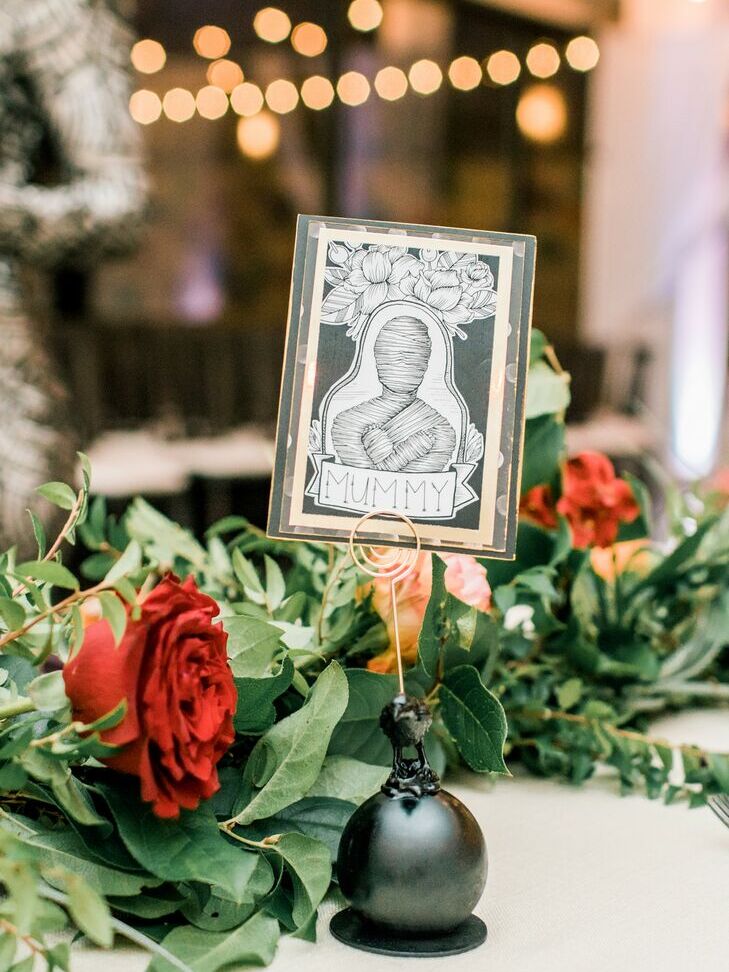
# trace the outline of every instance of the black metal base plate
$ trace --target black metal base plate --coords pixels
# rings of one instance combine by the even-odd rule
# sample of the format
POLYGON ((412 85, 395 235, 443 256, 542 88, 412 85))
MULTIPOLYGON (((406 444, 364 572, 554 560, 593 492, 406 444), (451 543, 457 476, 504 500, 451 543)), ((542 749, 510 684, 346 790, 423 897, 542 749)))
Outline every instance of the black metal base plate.
POLYGON ((467 920, 450 933, 430 936, 399 935, 394 931, 367 922, 349 907, 334 915, 330 923, 330 931, 335 938, 352 947, 379 954, 403 957, 434 957, 455 955, 471 950, 481 945, 487 938, 487 928, 483 921, 475 915, 471 915, 467 920))

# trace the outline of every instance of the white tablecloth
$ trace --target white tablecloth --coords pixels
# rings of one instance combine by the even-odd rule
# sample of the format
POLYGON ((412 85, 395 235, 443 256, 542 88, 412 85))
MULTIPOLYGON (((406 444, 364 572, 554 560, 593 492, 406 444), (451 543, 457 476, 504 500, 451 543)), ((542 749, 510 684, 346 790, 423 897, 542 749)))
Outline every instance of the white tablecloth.
MULTIPOLYGON (((486 891, 476 911, 488 923, 488 941, 478 950, 448 959, 392 959, 350 949, 335 941, 328 932, 329 919, 342 903, 330 900, 321 907, 317 946, 283 937, 271 972, 362 972, 408 970, 451 972, 682 972, 689 969, 722 972, 729 968, 729 833, 707 807, 690 811, 683 805, 669 807, 638 794, 620 798, 615 778, 601 777, 579 788, 522 775, 494 783, 465 774, 446 784, 477 816, 486 836, 490 860, 486 891)), ((692 742, 729 752, 729 712, 688 713, 655 725, 654 732, 677 742, 692 742)), ((78 949, 72 964, 73 972, 142 972, 148 960, 138 951, 121 950, 103 955, 94 949, 78 949)))

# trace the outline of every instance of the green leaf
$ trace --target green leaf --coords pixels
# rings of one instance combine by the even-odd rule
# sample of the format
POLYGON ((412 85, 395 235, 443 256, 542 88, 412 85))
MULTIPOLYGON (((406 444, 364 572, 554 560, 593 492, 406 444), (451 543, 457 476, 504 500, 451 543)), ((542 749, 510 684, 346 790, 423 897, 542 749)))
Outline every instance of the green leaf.
POLYGON ((231 559, 234 571, 237 578, 241 584, 246 595, 250 600, 257 604, 265 604, 266 600, 266 594, 256 571, 250 561, 237 548, 233 551, 231 559))
MULTIPOLYGON (((268 965, 272 961, 280 934, 278 920, 260 911, 239 927, 229 932, 219 933, 205 931, 189 926, 174 928, 163 940, 164 947, 184 961, 193 972, 216 972, 224 968, 228 970, 241 969, 249 965, 268 965)), ((160 957, 155 957, 147 972, 171 972, 176 968, 160 957)))
MULTIPOLYGON (((130 896, 139 894, 144 887, 153 888, 161 883, 160 879, 148 874, 137 875, 107 867, 93 860, 83 842, 73 831, 64 830, 55 831, 44 829, 36 822, 23 821, 25 827, 30 826, 35 830, 35 834, 26 840, 27 844, 43 849, 43 863, 45 868, 61 868, 80 876, 97 892, 104 895, 130 896)), ((47 873, 43 876, 53 886, 64 886, 64 882, 59 880, 52 874, 47 873)))
POLYGON ((45 556, 47 545, 46 534, 44 526, 38 516, 30 510, 27 510, 30 518, 38 550, 38 558, 41 559, 45 556))
POLYGON ((491 772, 509 774, 503 759, 503 751, 507 730, 506 717, 501 703, 483 684, 477 670, 471 666, 465 665, 454 669, 446 674, 440 692, 441 711, 443 719, 461 754, 468 765, 477 772, 491 772))
POLYGON ((103 617, 107 620, 114 636, 115 643, 118 645, 125 633, 127 621, 127 614, 124 605, 116 594, 109 591, 99 593, 98 597, 102 610, 103 617))
POLYGON ((182 811, 178 820, 162 820, 156 817, 148 805, 143 804, 130 793, 128 783, 116 788, 100 783, 97 787, 108 804, 126 848, 139 864, 157 877, 170 881, 197 881, 220 888, 233 901, 240 902, 245 899, 247 886, 256 864, 256 856, 233 846, 220 834, 215 817, 208 805, 203 804, 194 812, 182 811))
POLYGON ((14 631, 22 627, 25 621, 25 611, 20 603, 7 597, 0 597, 0 615, 6 623, 8 631, 14 631))
POLYGON ((80 587, 77 578, 65 567, 56 561, 30 561, 19 564, 14 570, 21 578, 29 577, 46 582, 62 588, 76 590, 80 587))
POLYGON ((331 858, 329 849, 321 842, 298 833, 284 834, 274 846, 277 853, 284 860, 293 884, 294 896, 291 917, 295 928, 301 928, 309 922, 328 889, 331 878, 331 858))
POLYGON ((113 940, 113 934, 109 909, 103 897, 78 875, 69 872, 65 881, 66 888, 69 898, 69 911, 76 925, 95 943, 106 948, 111 947, 113 940))
POLYGON ((443 640, 443 628, 445 621, 445 608, 447 597, 447 592, 445 586, 446 563, 435 554, 431 554, 432 560, 432 586, 431 593, 425 613, 418 642, 418 658, 420 665, 428 678, 435 679, 443 640))
POLYGON ((275 833, 297 832, 320 842, 328 848, 332 862, 336 860, 340 840, 343 829, 356 808, 355 804, 339 799, 322 796, 309 796, 294 803, 263 821, 258 821, 246 828, 245 836, 261 840, 275 833))
POLYGON ((543 332, 539 329, 533 328, 531 332, 530 341, 530 367, 544 355, 544 352, 549 343, 543 332))
POLYGON ((389 742, 379 727, 379 719, 382 709, 399 691, 396 677, 368 671, 364 669, 347 669, 346 674, 348 685, 348 702, 343 715, 332 733, 329 751, 333 755, 350 756, 369 764, 388 765, 392 763, 392 750, 389 742))
POLYGON ((28 685, 27 692, 40 712, 54 712, 63 708, 69 702, 66 695, 62 671, 58 670, 39 675, 28 685))
POLYGON ((264 732, 275 723, 276 713, 273 703, 290 685, 294 674, 294 665, 287 656, 283 661, 279 673, 271 677, 255 678, 234 678, 238 695, 234 724, 237 732, 243 734, 256 734, 264 732))
POLYGON ((569 710, 582 698, 583 684, 580 678, 570 678, 556 689, 556 694, 559 706, 564 710, 569 710))
POLYGON ((342 755, 330 755, 325 759, 319 775, 314 784, 308 792, 306 797, 328 797, 358 805, 378 791, 390 773, 387 766, 373 765, 342 755))
POLYGON ((60 482, 49 482, 36 489, 36 492, 53 504, 63 509, 71 511, 76 501, 77 496, 73 489, 67 484, 60 482))
POLYGON ((649 573, 644 579, 633 588, 632 595, 649 587, 659 586, 665 583, 671 583, 675 578, 678 568, 695 555, 708 531, 716 524, 716 517, 710 517, 700 524, 695 533, 680 543, 672 553, 661 561, 656 568, 649 573))
POLYGON ((269 556, 265 554, 264 558, 266 582, 266 598, 268 607, 270 611, 274 611, 280 606, 284 599, 286 591, 286 587, 282 572, 278 564, 269 556))
POLYGON ((564 424, 549 414, 527 420, 525 428, 523 469, 521 487, 523 494, 534 486, 549 482, 557 475, 564 448, 564 424))
POLYGON ((142 560, 142 551, 140 545, 136 540, 132 540, 128 545, 120 557, 109 570, 104 579, 106 583, 111 584, 128 575, 134 573, 140 568, 142 560))
POLYGON ((229 616, 222 619, 223 626, 228 635, 227 648, 233 674, 239 677, 260 677, 269 673, 271 665, 280 648, 280 631, 268 622, 244 616, 229 616))
POLYGON ((289 804, 303 797, 314 784, 322 766, 332 731, 346 708, 348 692, 346 675, 336 662, 332 662, 320 675, 301 709, 277 723, 259 740, 251 755, 247 770, 254 785, 261 787, 237 818, 241 824, 270 816, 289 804))
POLYGON ((570 401, 569 374, 556 372, 545 362, 539 361, 530 368, 527 382, 526 415, 527 420, 544 415, 559 414, 565 411, 570 401))

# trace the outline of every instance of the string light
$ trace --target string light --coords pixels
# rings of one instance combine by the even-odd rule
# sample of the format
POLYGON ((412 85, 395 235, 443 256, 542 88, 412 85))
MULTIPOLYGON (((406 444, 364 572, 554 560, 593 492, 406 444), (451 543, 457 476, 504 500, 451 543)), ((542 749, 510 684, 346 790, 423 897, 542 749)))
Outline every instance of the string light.
POLYGON ((318 75, 314 75, 306 79, 303 83, 301 89, 301 99, 308 108, 315 110, 321 110, 330 106, 334 98, 335 93, 334 88, 331 82, 328 78, 318 75))
POLYGON ((512 83, 517 80, 521 72, 521 66, 518 58, 513 52, 506 50, 500 50, 491 55, 488 59, 486 66, 486 70, 491 81, 498 85, 504 86, 512 83))
POLYGON ((480 85, 483 75, 482 69, 479 63, 475 58, 468 56, 460 56, 452 61, 448 71, 448 76, 451 83, 454 87, 460 90, 467 91, 472 90, 480 85))
POLYGON ((591 38, 587 36, 579 36, 572 39, 567 46, 565 54, 569 65, 576 71, 585 72, 592 70, 598 63, 600 56, 599 48, 596 42, 591 38))
POLYGON ((228 32, 219 26, 205 25, 197 30, 193 39, 193 45, 197 53, 202 57, 213 60, 224 57, 230 49, 231 41, 228 32))
POLYGON ((187 121, 192 118, 195 112, 195 98, 189 90, 178 87, 170 90, 165 94, 162 102, 162 106, 164 113, 169 120, 180 123, 187 121))
POLYGON ((160 98, 155 92, 146 89, 142 89, 134 92, 130 97, 129 106, 130 113, 133 119, 140 124, 147 125, 152 123, 158 120, 162 111, 162 104, 160 98))
POLYGON ((393 101, 398 100, 406 94, 408 87, 408 79, 404 72, 399 68, 392 66, 388 66, 381 69, 377 74, 374 81, 374 85, 378 95, 384 100, 393 101))
POLYGON ((263 94, 261 90, 257 85, 250 82, 244 82, 234 88, 231 93, 230 100, 231 106, 237 114, 246 117, 255 115, 262 109, 264 102, 263 94))
POLYGON ((433 93, 441 86, 443 77, 441 69, 434 61, 427 59, 421 59, 412 65, 408 74, 410 84, 414 91, 423 95, 428 95, 433 93))
POLYGON ((337 94, 342 102, 349 106, 357 106, 363 103, 368 99, 370 92, 370 85, 366 77, 358 71, 349 71, 342 75, 337 84, 337 94))
POLYGON ((243 82, 244 76, 242 69, 238 64, 230 60, 224 59, 220 59, 215 61, 209 65, 206 75, 208 83, 217 87, 230 94, 235 87, 243 82))
POLYGON ((296 108, 299 100, 299 95, 296 86, 290 81, 283 79, 279 79, 270 83, 266 89, 265 96, 266 103, 271 110, 279 114, 285 114, 290 112, 296 108))
POLYGON ((383 10, 379 0, 352 0, 348 9, 348 18, 352 27, 362 32, 368 32, 373 30, 380 26, 383 18, 383 10))
POLYGON ((161 70, 166 62, 166 51, 162 44, 152 39, 142 39, 134 44, 131 51, 131 62, 135 69, 141 73, 152 74, 161 70))
POLYGON ((326 32, 319 25, 309 22, 303 22, 295 27, 291 36, 291 44, 296 52, 307 57, 315 57, 321 54, 326 48, 328 42, 326 32))
POLYGON ((255 32, 260 39, 273 44, 282 42, 288 37, 291 31, 291 22, 286 12, 274 7, 267 7, 258 11, 254 18, 253 25, 255 32))
POLYGON ((207 85, 199 90, 195 100, 196 107, 199 115, 204 118, 210 120, 215 120, 223 116, 227 111, 229 103, 226 93, 219 87, 212 85, 207 85))
POLYGON ((244 117, 239 119, 236 132, 239 149, 245 155, 254 160, 262 160, 271 156, 277 148, 280 140, 280 124, 277 118, 265 110, 252 117, 244 117))
POLYGON ((560 90, 552 84, 533 84, 520 97, 516 112, 517 124, 524 135, 531 140, 543 144, 554 143, 564 135, 567 125, 567 107, 564 96, 560 90))
POLYGON ((559 69, 561 61, 559 54, 554 45, 542 42, 533 46, 529 51, 526 58, 527 67, 532 75, 541 79, 545 79, 553 76, 559 69))

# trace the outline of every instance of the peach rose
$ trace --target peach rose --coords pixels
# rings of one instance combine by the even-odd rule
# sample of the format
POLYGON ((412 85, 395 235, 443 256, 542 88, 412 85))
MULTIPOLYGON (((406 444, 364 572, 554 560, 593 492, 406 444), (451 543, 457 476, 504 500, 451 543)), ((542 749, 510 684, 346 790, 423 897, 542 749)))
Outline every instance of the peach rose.
MULTIPOLYGON (((413 571, 397 586, 398 622, 402 658, 405 665, 412 665, 416 661, 418 640, 432 587, 432 562, 430 553, 421 553, 413 571)), ((448 592, 470 606, 486 612, 491 607, 491 590, 488 583, 486 569, 471 556, 455 554, 440 554, 441 559, 446 563, 445 586, 448 592)), ((368 670, 384 673, 396 671, 396 661, 394 628, 389 580, 376 577, 371 586, 374 608, 386 624, 390 647, 368 662, 368 670)))
POLYGON ((592 568, 597 575, 607 582, 613 582, 616 576, 627 570, 642 576, 647 573, 651 565, 651 556, 645 539, 637 539, 617 543, 610 547, 593 547, 590 552, 590 560, 592 568))

